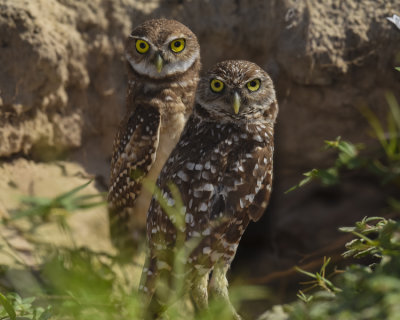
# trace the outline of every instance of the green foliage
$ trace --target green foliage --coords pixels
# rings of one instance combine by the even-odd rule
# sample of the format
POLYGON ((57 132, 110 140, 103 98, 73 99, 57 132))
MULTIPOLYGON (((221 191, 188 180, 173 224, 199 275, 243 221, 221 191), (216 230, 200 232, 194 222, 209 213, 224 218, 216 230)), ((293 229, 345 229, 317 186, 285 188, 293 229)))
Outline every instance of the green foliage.
POLYGON ((351 257, 360 258, 369 255, 379 258, 383 258, 385 255, 392 256, 400 255, 400 223, 380 217, 372 217, 368 218, 364 218, 362 221, 356 223, 354 227, 343 227, 338 230, 345 232, 349 232, 359 237, 346 244, 347 251, 343 254, 346 257, 351 257), (372 225, 369 223, 377 221, 372 225), (368 237, 372 235, 374 237, 368 237))
MULTIPOLYGON (((39 257, 40 264, 33 269, 32 265, 26 263, 17 250, 3 238, 18 270, 16 270, 0 263, 0 291, 7 294, 0 296, 0 320, 11 319, 58 319, 107 320, 116 318, 123 320, 140 319, 143 314, 143 303, 137 292, 137 286, 142 264, 134 262, 129 266, 118 264, 118 257, 104 252, 94 251, 85 247, 77 247, 74 240, 74 235, 68 224, 68 217, 77 210, 83 210, 104 204, 103 195, 80 195, 90 181, 54 198, 26 197, 22 199, 21 210, 16 211, 8 220, 3 221, 7 228, 13 228, 33 245, 35 254, 39 257), (70 245, 55 245, 44 242, 36 237, 34 232, 36 228, 51 223, 56 223, 69 235, 70 245), (22 221, 24 227, 19 226, 22 221)), ((174 284, 175 292, 168 292, 170 304, 165 314, 171 319, 194 318, 193 308, 188 303, 184 303, 184 282, 178 279, 174 284)), ((145 180, 144 185, 152 191, 178 229, 182 229, 184 223, 181 195, 173 184, 169 186, 174 203, 172 207, 167 204, 160 191, 145 180)), ((243 301, 264 299, 270 295, 264 287, 237 285, 232 287, 231 296, 234 305, 239 306, 243 301)), ((180 233, 177 238, 178 245, 174 258, 174 271, 183 272, 187 257, 193 247, 198 244, 198 240, 187 243, 180 233)), ((209 311, 194 316, 198 320, 231 319, 230 309, 223 301, 211 300, 209 311)))
POLYGON ((325 259, 321 271, 314 274, 301 270, 302 273, 313 279, 305 284, 313 284, 312 288, 318 288, 318 290, 307 296, 302 290, 298 293, 299 301, 284 307, 288 319, 308 320, 325 319, 399 319, 400 305, 400 223, 393 220, 376 217, 364 219, 352 227, 341 228, 341 231, 354 234, 356 238, 345 245, 348 250, 342 255, 349 257, 362 258, 367 256, 375 259, 373 263, 367 266, 353 264, 345 272, 335 272, 334 281, 328 280, 324 274, 330 259, 325 259))
POLYGON ((360 157, 360 152, 364 147, 362 144, 356 145, 346 141, 341 140, 340 136, 334 141, 325 141, 325 150, 332 149, 337 152, 337 158, 335 162, 334 166, 326 169, 313 169, 303 174, 303 175, 307 177, 302 180, 296 185, 291 188, 286 192, 292 191, 314 180, 319 180, 322 184, 327 186, 337 184, 339 181, 339 176, 340 170, 345 169, 351 170, 360 168, 364 166, 366 160, 360 157))
POLYGON ((311 298, 305 296, 304 293, 318 287, 322 288, 329 292, 336 293, 342 291, 332 283, 326 276, 326 270, 329 263, 331 259, 324 257, 324 261, 319 272, 313 273, 304 270, 298 267, 294 267, 297 271, 306 275, 314 280, 309 281, 301 283, 309 285, 311 286, 306 289, 299 292, 298 297, 302 300, 308 301, 311 298))
MULTIPOLYGON (((309 286, 298 293, 299 300, 291 304, 283 306, 286 319, 306 320, 333 319, 345 320, 356 319, 400 319, 400 222, 382 217, 369 217, 357 222, 354 226, 339 228, 341 232, 351 233, 355 238, 346 244, 346 250, 343 254, 343 258, 363 259, 368 261, 369 265, 353 264, 341 271, 335 270, 327 276, 327 270, 330 259, 325 259, 319 272, 313 273, 300 269, 296 269, 301 273, 312 279, 302 283, 309 286), (312 290, 311 294, 305 294, 312 290)), ((318 181, 323 185, 338 184, 345 173, 357 172, 362 171, 374 175, 381 184, 390 184, 398 192, 400 184, 400 108, 393 94, 387 92, 386 97, 389 111, 385 123, 369 108, 365 106, 360 110, 369 123, 372 130, 372 135, 379 144, 378 149, 374 146, 357 145, 339 138, 334 141, 325 141, 326 148, 336 150, 337 156, 334 165, 326 169, 314 169, 304 174, 306 178, 288 191, 294 190, 312 181, 318 181)), ((400 212, 400 198, 388 197, 391 210, 400 212)), ((270 312, 268 319, 271 320, 279 318, 270 312)))
POLYGON ((94 251, 84 247, 77 247, 67 219, 74 211, 88 209, 105 204, 103 194, 85 195, 78 195, 91 181, 80 186, 53 198, 26 197, 22 199, 21 210, 14 212, 10 219, 4 221, 8 229, 14 229, 34 247, 33 251, 40 260, 39 270, 32 269, 32 265, 26 262, 8 241, 6 237, 1 237, 8 247, 9 255, 14 261, 18 269, 13 269, 6 265, 0 265, 0 290, 9 293, 4 296, 0 296, 0 303, 3 307, 0 311, 0 319, 17 319, 22 316, 26 319, 103 319, 111 319, 118 313, 121 319, 131 319, 138 316, 139 304, 136 294, 132 289, 132 284, 128 279, 127 270, 117 264, 117 258, 107 253, 94 251), (42 241, 34 233, 37 227, 54 222, 70 235, 70 242, 67 246, 55 245, 42 241), (15 291, 28 298, 21 299, 15 291), (6 279, 6 286, 2 285, 2 278, 6 279), (22 228, 19 222, 24 222, 22 228))
POLYGON ((43 219, 48 219, 51 215, 52 217, 59 216, 64 216, 77 210, 87 209, 105 204, 103 195, 99 194, 81 195, 77 197, 77 193, 89 185, 92 181, 91 180, 86 183, 60 195, 54 198, 30 197, 21 197, 21 202, 25 208, 25 209, 19 211, 14 214, 11 219, 15 220, 27 217, 30 217, 34 219, 40 217, 43 219), (98 199, 101 198, 101 201, 90 201, 93 199, 98 199))
POLYGON ((318 181, 325 186, 339 184, 341 175, 345 172, 360 170, 364 170, 378 177, 383 184, 392 183, 400 186, 400 107, 392 93, 387 93, 386 98, 389 110, 386 118, 386 123, 383 123, 373 111, 368 106, 363 106, 360 110, 369 123, 372 130, 371 135, 379 141, 380 146, 377 150, 372 146, 366 146, 362 144, 354 144, 348 141, 344 141, 339 137, 333 141, 325 141, 325 150, 333 150, 338 154, 333 166, 323 169, 313 169, 303 174, 306 177, 286 192, 290 192, 307 184, 312 181, 318 181))
POLYGON ((15 312, 14 308, 11 303, 4 295, 0 293, 0 302, 3 308, 3 309, 0 315, 2 315, 3 318, 6 314, 7 315, 9 316, 11 320, 15 320, 16 316, 16 312, 15 312))
POLYGON ((386 95, 386 99, 389 107, 389 111, 387 115, 386 125, 383 124, 379 119, 369 108, 365 106, 361 108, 361 112, 368 121, 370 125, 373 130, 373 136, 377 138, 381 145, 386 155, 388 162, 398 162, 400 159, 400 139, 399 135, 400 131, 400 108, 393 94, 388 92, 386 95))
POLYGON ((50 319, 52 312, 50 307, 45 308, 41 307, 36 307, 32 305, 36 298, 21 298, 18 294, 14 293, 10 293, 5 296, 0 293, 0 320, 9 319, 13 320, 20 319, 45 320, 50 319))

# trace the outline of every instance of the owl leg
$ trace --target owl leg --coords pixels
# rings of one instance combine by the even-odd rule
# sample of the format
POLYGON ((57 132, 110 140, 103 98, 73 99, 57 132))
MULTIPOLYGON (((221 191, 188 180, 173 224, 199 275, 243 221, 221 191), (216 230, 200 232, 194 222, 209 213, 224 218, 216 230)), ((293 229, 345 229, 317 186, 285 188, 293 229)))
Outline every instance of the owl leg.
POLYGON ((229 268, 229 265, 226 264, 222 265, 215 265, 210 282, 209 287, 210 294, 216 299, 224 302, 228 307, 233 319, 238 320, 242 319, 237 313, 230 301, 229 297, 228 286, 228 281, 226 277, 226 274, 229 268))
POLYGON ((140 281, 139 286, 139 292, 143 294, 144 297, 151 297, 153 294, 155 289, 155 285, 157 278, 158 273, 156 259, 154 258, 149 258, 149 256, 147 256, 143 267, 140 281))
POLYGON ((207 273, 203 275, 196 275, 193 280, 193 282, 190 293, 193 302, 197 313, 199 311, 206 310, 208 307, 208 291, 207 289, 208 285, 209 273, 207 273))
POLYGON ((157 297, 155 297, 156 286, 159 276, 159 271, 157 267, 157 260, 155 257, 151 258, 147 255, 140 280, 139 291, 142 295, 145 314, 144 319, 157 319, 158 315, 162 313, 162 307, 159 303, 157 297))
MULTIPOLYGON (((169 266, 173 263, 167 259, 162 259, 158 256, 150 259, 148 268, 145 264, 142 274, 140 290, 143 292, 145 306, 147 306, 145 317, 146 320, 155 319, 165 319, 165 312, 169 305, 177 300, 173 293, 174 279, 172 268, 169 266)), ((167 258, 164 256, 161 254, 162 258, 167 258)))

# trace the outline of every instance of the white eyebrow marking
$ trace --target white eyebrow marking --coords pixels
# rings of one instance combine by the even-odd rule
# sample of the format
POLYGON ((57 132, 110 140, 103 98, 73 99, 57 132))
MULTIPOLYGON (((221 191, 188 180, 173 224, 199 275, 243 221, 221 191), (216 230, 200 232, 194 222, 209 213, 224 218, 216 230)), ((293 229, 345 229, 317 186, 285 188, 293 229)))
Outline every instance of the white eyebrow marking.
POLYGON ((173 41, 179 39, 184 39, 186 42, 186 39, 184 35, 182 34, 178 35, 173 35, 168 37, 164 43, 164 44, 168 44, 173 41))
POLYGON ((145 36, 141 37, 137 36, 129 35, 129 38, 132 38, 138 40, 143 40, 147 42, 153 46, 151 41, 146 37, 145 36))

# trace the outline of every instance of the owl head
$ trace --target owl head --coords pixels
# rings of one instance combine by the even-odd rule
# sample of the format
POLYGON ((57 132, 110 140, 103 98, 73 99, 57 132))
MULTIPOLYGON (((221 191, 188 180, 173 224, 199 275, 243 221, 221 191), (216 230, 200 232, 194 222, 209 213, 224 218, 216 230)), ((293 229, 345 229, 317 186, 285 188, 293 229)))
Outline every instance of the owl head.
POLYGON ((174 20, 160 19, 154 19, 145 22, 134 29, 126 41, 126 56, 129 63, 135 72, 140 75, 158 79, 179 75, 192 67, 194 63, 200 59, 200 49, 197 38, 192 31, 182 24, 174 20))
POLYGON ((206 109, 211 117, 218 120, 233 121, 249 121, 253 119, 265 118, 274 122, 277 115, 277 105, 275 92, 272 81, 268 74, 256 64, 248 61, 238 60, 227 60, 219 63, 210 69, 207 73, 200 81, 196 97, 196 103, 206 109))

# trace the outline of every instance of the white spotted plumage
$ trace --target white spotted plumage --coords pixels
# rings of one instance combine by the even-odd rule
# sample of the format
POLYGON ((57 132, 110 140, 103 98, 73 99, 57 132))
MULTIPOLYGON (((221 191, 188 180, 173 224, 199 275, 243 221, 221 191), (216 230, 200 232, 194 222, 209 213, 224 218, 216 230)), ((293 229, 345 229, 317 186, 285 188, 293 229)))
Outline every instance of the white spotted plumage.
MULTIPOLYGON (((186 265, 188 286, 198 286, 201 276, 209 274, 214 268, 216 274, 222 273, 222 280, 235 254, 239 241, 249 222, 259 220, 265 210, 270 194, 272 182, 272 161, 273 129, 278 110, 275 94, 272 82, 267 73, 256 65, 246 61, 227 61, 214 66, 200 82, 196 96, 196 106, 184 129, 179 142, 170 155, 171 161, 167 161, 157 182, 158 187, 164 192, 170 192, 171 183, 178 189, 182 203, 186 207, 184 227, 174 225, 158 201, 153 198, 147 221, 149 250, 148 263, 153 275, 149 278, 144 272, 142 280, 143 286, 148 289, 149 295, 157 294, 156 278, 160 275, 156 265, 159 259, 173 266, 173 254, 168 255, 165 251, 159 251, 156 246, 160 241, 167 244, 170 249, 177 245, 175 239, 179 232, 184 232, 187 244, 192 238, 200 236, 200 243, 190 250, 186 265), (225 86, 220 95, 210 90, 210 81, 215 78, 223 82, 225 86), (256 78, 260 80, 261 86, 256 92, 249 92, 246 83, 256 78), (235 113, 233 107, 233 92, 238 92, 242 104, 239 112, 235 113), (152 234, 154 226, 164 222, 167 232, 152 234)), ((220 292, 227 292, 226 285, 221 284, 220 292)), ((204 301, 196 301, 201 306, 204 301)), ((234 318, 239 319, 235 312, 234 318)))

